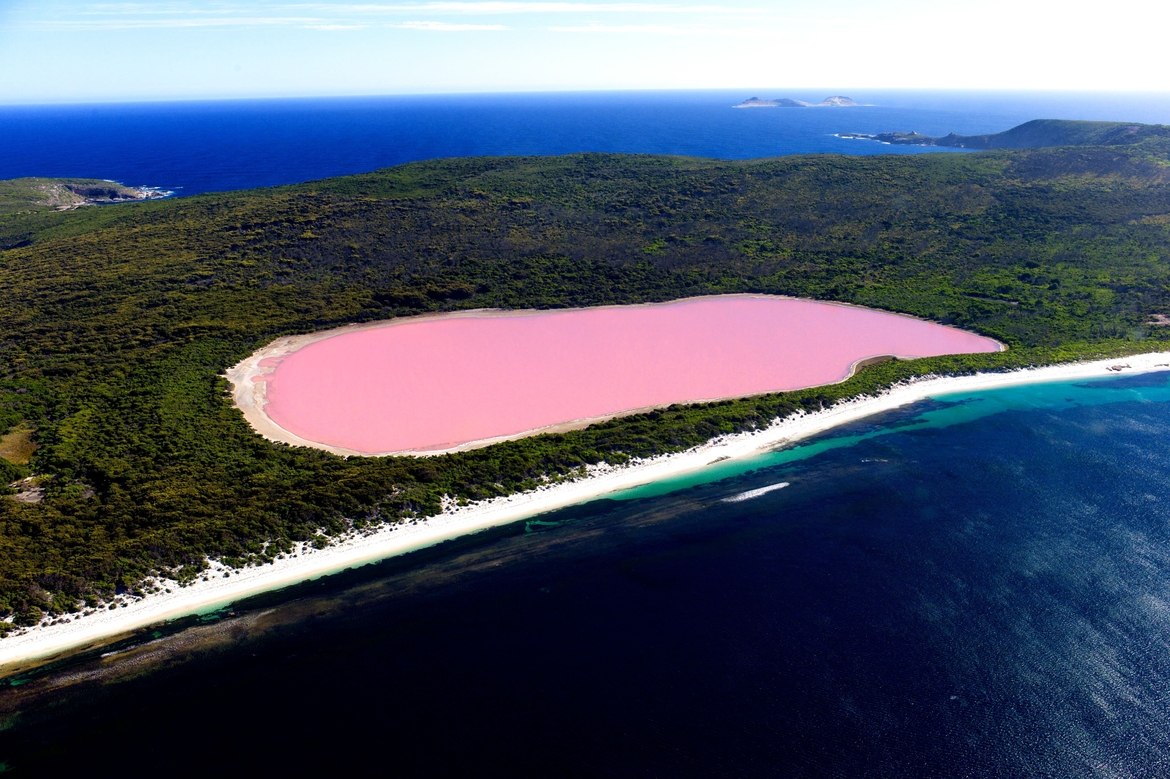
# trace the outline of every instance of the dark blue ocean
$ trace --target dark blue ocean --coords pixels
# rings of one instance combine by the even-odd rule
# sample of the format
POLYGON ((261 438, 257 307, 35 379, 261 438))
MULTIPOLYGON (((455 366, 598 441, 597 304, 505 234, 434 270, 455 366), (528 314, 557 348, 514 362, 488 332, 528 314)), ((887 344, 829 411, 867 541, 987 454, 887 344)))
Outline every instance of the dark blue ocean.
MULTIPOLYGON (((1170 94, 1082 94, 883 92, 849 92, 861 107, 733 110, 730 106, 752 95, 739 92, 602 93, 433 96, 51 106, 0 106, 0 179, 28 176, 69 176, 113 179, 132 186, 156 186, 183 195, 299 182, 435 158, 480 155, 544 155, 587 151, 665 154, 737 159, 805 153, 922 153, 922 149, 839 139, 836 132, 917 131, 928 135, 994 133, 1035 118, 1096 119, 1170 123, 1170 94)), ((778 90, 760 95, 821 101, 828 93, 778 90)))
MULTIPOLYGON (((939 398, 849 426, 796 447, 591 503, 266 596, 130 638, 114 648, 0 682, 0 767, 15 776, 306 775, 621 777, 1152 777, 1170 773, 1170 372, 939 398)), ((326 103, 337 115, 367 117, 298 141, 289 123, 322 124, 322 102, 128 107, 192 140, 186 149, 139 144, 140 156, 77 148, 67 170, 14 170, 7 155, 0 176, 69 173, 200 191, 299 180, 428 156, 603 149, 734 157, 838 149, 834 131, 890 129, 878 111, 915 121, 895 128, 934 133, 998 131, 1038 114, 1113 119, 1064 95, 1034 111, 1036 100, 934 95, 926 108, 905 103, 860 109, 729 110, 741 96, 688 94, 647 98, 590 96, 396 99, 326 103), (380 105, 414 105, 413 133, 425 114, 451 146, 368 125, 380 105), (387 139, 383 148, 320 149, 287 171, 273 160, 326 138, 387 139), (212 125, 256 153, 235 159, 236 169, 286 178, 231 180, 230 154, 195 129, 212 125), (264 145, 256 133, 284 139, 264 145)), ((1169 100, 1158 115, 1142 100, 1119 105, 1116 118, 1170 122, 1169 100)), ((90 122, 110 121, 119 108, 2 109, 0 124, 23 112, 93 112, 90 122)))

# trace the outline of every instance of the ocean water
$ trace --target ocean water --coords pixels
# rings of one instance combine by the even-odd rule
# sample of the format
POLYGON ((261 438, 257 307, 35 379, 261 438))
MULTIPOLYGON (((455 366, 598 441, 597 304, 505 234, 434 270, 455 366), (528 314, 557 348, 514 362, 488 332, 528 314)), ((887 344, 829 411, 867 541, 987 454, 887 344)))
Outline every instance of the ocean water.
MULTIPOLYGON (((434 96, 52 106, 0 106, 0 179, 28 176, 70 176, 112 179, 134 186, 156 186, 181 195, 292 183, 372 170, 406 162, 454 156, 556 154, 586 151, 665 154, 737 159, 804 153, 922 153, 926 150, 836 138, 838 132, 916 131, 931 135, 998 132, 1035 118, 1105 119, 1170 123, 1170 94, 846 92, 864 107, 736 110, 729 108, 751 94, 726 92, 658 92, 434 96)), ((760 94, 818 101, 832 92, 777 90, 760 94)))
MULTIPOLYGON (((1146 777, 1170 774, 1170 412, 1170 373, 943 397, 849 426, 790 449, 646 487, 260 598, 134 636, 103 652, 0 681, 0 769, 15 776, 227 773, 426 776, 516 776, 1146 777)), ((913 153, 834 137, 839 131, 993 132, 1039 117, 1170 122, 1170 96, 851 94, 876 105, 854 109, 731 110, 741 93, 678 93, 654 95, 537 95, 195 104, 0 108, 0 177, 77 174, 174 189, 185 194, 300 181, 420 159, 458 155, 619 151, 739 158, 803 152, 913 153)), ((825 97, 776 89, 761 96, 825 97)))
POLYGON ((1018 388, 932 400, 837 430, 827 436, 679 486, 671 494, 603 500, 237 606, 233 611, 128 642, 110 657, 77 660, 42 674, 16 679, 6 706, 27 695, 0 731, 0 761, 26 773, 187 771, 350 772, 365 769, 396 776, 517 775, 521 776, 1152 777, 1170 772, 1170 448, 1170 372, 1018 388))

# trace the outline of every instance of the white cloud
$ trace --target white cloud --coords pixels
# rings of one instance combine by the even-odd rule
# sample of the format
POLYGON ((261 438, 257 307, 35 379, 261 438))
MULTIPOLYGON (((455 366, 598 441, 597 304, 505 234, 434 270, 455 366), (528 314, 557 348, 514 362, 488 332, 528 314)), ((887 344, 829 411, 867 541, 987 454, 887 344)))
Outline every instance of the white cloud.
POLYGON ((690 5, 674 3, 626 2, 520 2, 513 0, 486 0, 479 2, 464 0, 426 0, 416 3, 395 3, 339 4, 305 3, 291 5, 286 8, 322 13, 328 11, 339 13, 364 14, 434 13, 460 15, 539 14, 687 14, 695 15, 756 13, 756 9, 719 5, 690 5))
POLYGON ((505 25, 497 24, 476 24, 454 23, 435 21, 408 21, 399 23, 393 23, 385 26, 395 29, 447 32, 486 31, 501 31, 509 29, 505 25))
POLYGON ((90 32, 149 30, 248 29, 296 28, 321 31, 349 31, 378 25, 383 28, 453 32, 496 31, 507 28, 488 21, 503 16, 533 20, 554 15, 576 21, 597 20, 592 24, 569 24, 557 29, 562 32, 689 34, 693 32, 651 23, 654 18, 692 19, 706 29, 713 25, 700 23, 699 19, 746 19, 747 15, 766 13, 749 7, 707 4, 691 5, 675 2, 611 2, 584 0, 522 2, 518 0, 423 0, 415 2, 361 3, 291 2, 250 3, 237 0, 208 4, 187 0, 174 0, 150 4, 142 2, 69 4, 70 13, 34 15, 29 24, 34 29, 49 31, 90 32), (606 24, 600 20, 626 18, 634 22, 636 17, 637 24, 606 24), (414 21, 428 16, 461 21, 414 21))
POLYGON ((414 16, 433 15, 466 17, 511 15, 515 16, 582 15, 700 16, 737 17, 761 13, 758 8, 717 5, 689 5, 680 3, 632 2, 565 2, 502 0, 425 0, 402 3, 274 3, 264 4, 233 2, 216 3, 210 7, 192 0, 155 3, 98 3, 79 5, 71 16, 45 17, 32 22, 39 29, 97 30, 226 27, 271 27, 292 26, 331 30, 352 29, 394 16, 414 16))
POLYGON ((550 33, 590 35, 631 35, 654 36, 700 36, 705 38, 768 40, 777 40, 778 34, 774 27, 766 25, 747 27, 726 26, 722 27, 709 24, 700 25, 642 24, 607 24, 593 23, 582 25, 555 25, 547 28, 550 33))
POLYGON ((98 31, 107 30, 220 28, 237 27, 282 27, 295 26, 304 27, 329 24, 328 20, 309 17, 252 17, 222 16, 216 17, 203 16, 192 18, 185 17, 155 18, 64 19, 42 20, 33 23, 39 29, 56 30, 98 31))
POLYGON ((550 32, 559 33, 582 34, 605 34, 676 35, 711 35, 715 32, 706 28, 665 25, 612 25, 590 24, 577 26, 554 26, 549 28, 550 32))

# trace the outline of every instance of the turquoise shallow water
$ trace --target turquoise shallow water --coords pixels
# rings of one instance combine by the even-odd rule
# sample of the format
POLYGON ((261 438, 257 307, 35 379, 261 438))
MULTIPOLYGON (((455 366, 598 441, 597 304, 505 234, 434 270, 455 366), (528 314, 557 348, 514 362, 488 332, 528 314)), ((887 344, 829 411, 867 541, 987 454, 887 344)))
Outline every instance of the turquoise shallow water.
POLYGON ((1007 411, 1050 410, 1131 400, 1137 402, 1170 402, 1170 388, 1161 379, 1170 373, 1160 372, 1134 378, 1107 378, 1089 381, 1075 381, 1022 385, 992 391, 942 394, 904 410, 875 415, 847 428, 845 432, 829 432, 804 443, 755 457, 719 463, 695 473, 658 481, 609 495, 614 500, 633 500, 655 497, 773 467, 801 461, 831 450, 853 446, 862 441, 897 431, 940 428, 973 422, 983 417, 1007 411))

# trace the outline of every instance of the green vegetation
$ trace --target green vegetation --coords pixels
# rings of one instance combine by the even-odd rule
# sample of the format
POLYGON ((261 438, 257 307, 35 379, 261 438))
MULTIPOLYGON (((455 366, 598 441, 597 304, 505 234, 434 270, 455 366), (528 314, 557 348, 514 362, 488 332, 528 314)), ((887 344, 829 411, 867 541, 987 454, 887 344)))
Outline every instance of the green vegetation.
POLYGON ((0 497, 0 613, 23 625, 135 587, 156 571, 194 578, 208 555, 239 563, 265 561, 305 539, 436 512, 443 494, 474 500, 521 489, 594 463, 685 448, 719 434, 765 424, 775 416, 873 390, 915 373, 985 369, 1166 348, 1165 329, 1149 324, 1170 309, 1170 146, 1156 139, 1129 146, 951 155, 788 158, 742 162, 633 156, 450 160, 285 188, 69 211, 10 208, 0 221, 0 435, 32 458, 2 460, 6 476, 38 475, 45 497, 35 504, 0 497), (656 411, 574 431, 428 459, 340 457, 268 443, 253 433, 230 404, 222 371, 278 335, 429 311, 484 307, 556 307, 649 301, 724 292, 767 292, 847 301, 926 317, 998 337, 1013 348, 1002 354, 876 364, 842 385, 788 394, 656 411))
POLYGON ((1134 144, 1150 139, 1170 139, 1170 126, 1100 121, 1033 120, 1000 133, 976 136, 960 136, 952 134, 940 140, 940 145, 960 146, 982 149, 1005 149, 1065 146, 1109 146, 1134 144))
POLYGON ((1017 149, 1074 146, 1108 146, 1131 145, 1149 141, 1165 141, 1170 138, 1170 126, 1119 122, 1056 120, 1033 120, 1000 133, 966 136, 953 133, 938 138, 922 135, 915 132, 891 132, 875 134, 851 133, 845 137, 872 139, 892 144, 949 147, 986 150, 993 149, 1017 149))

